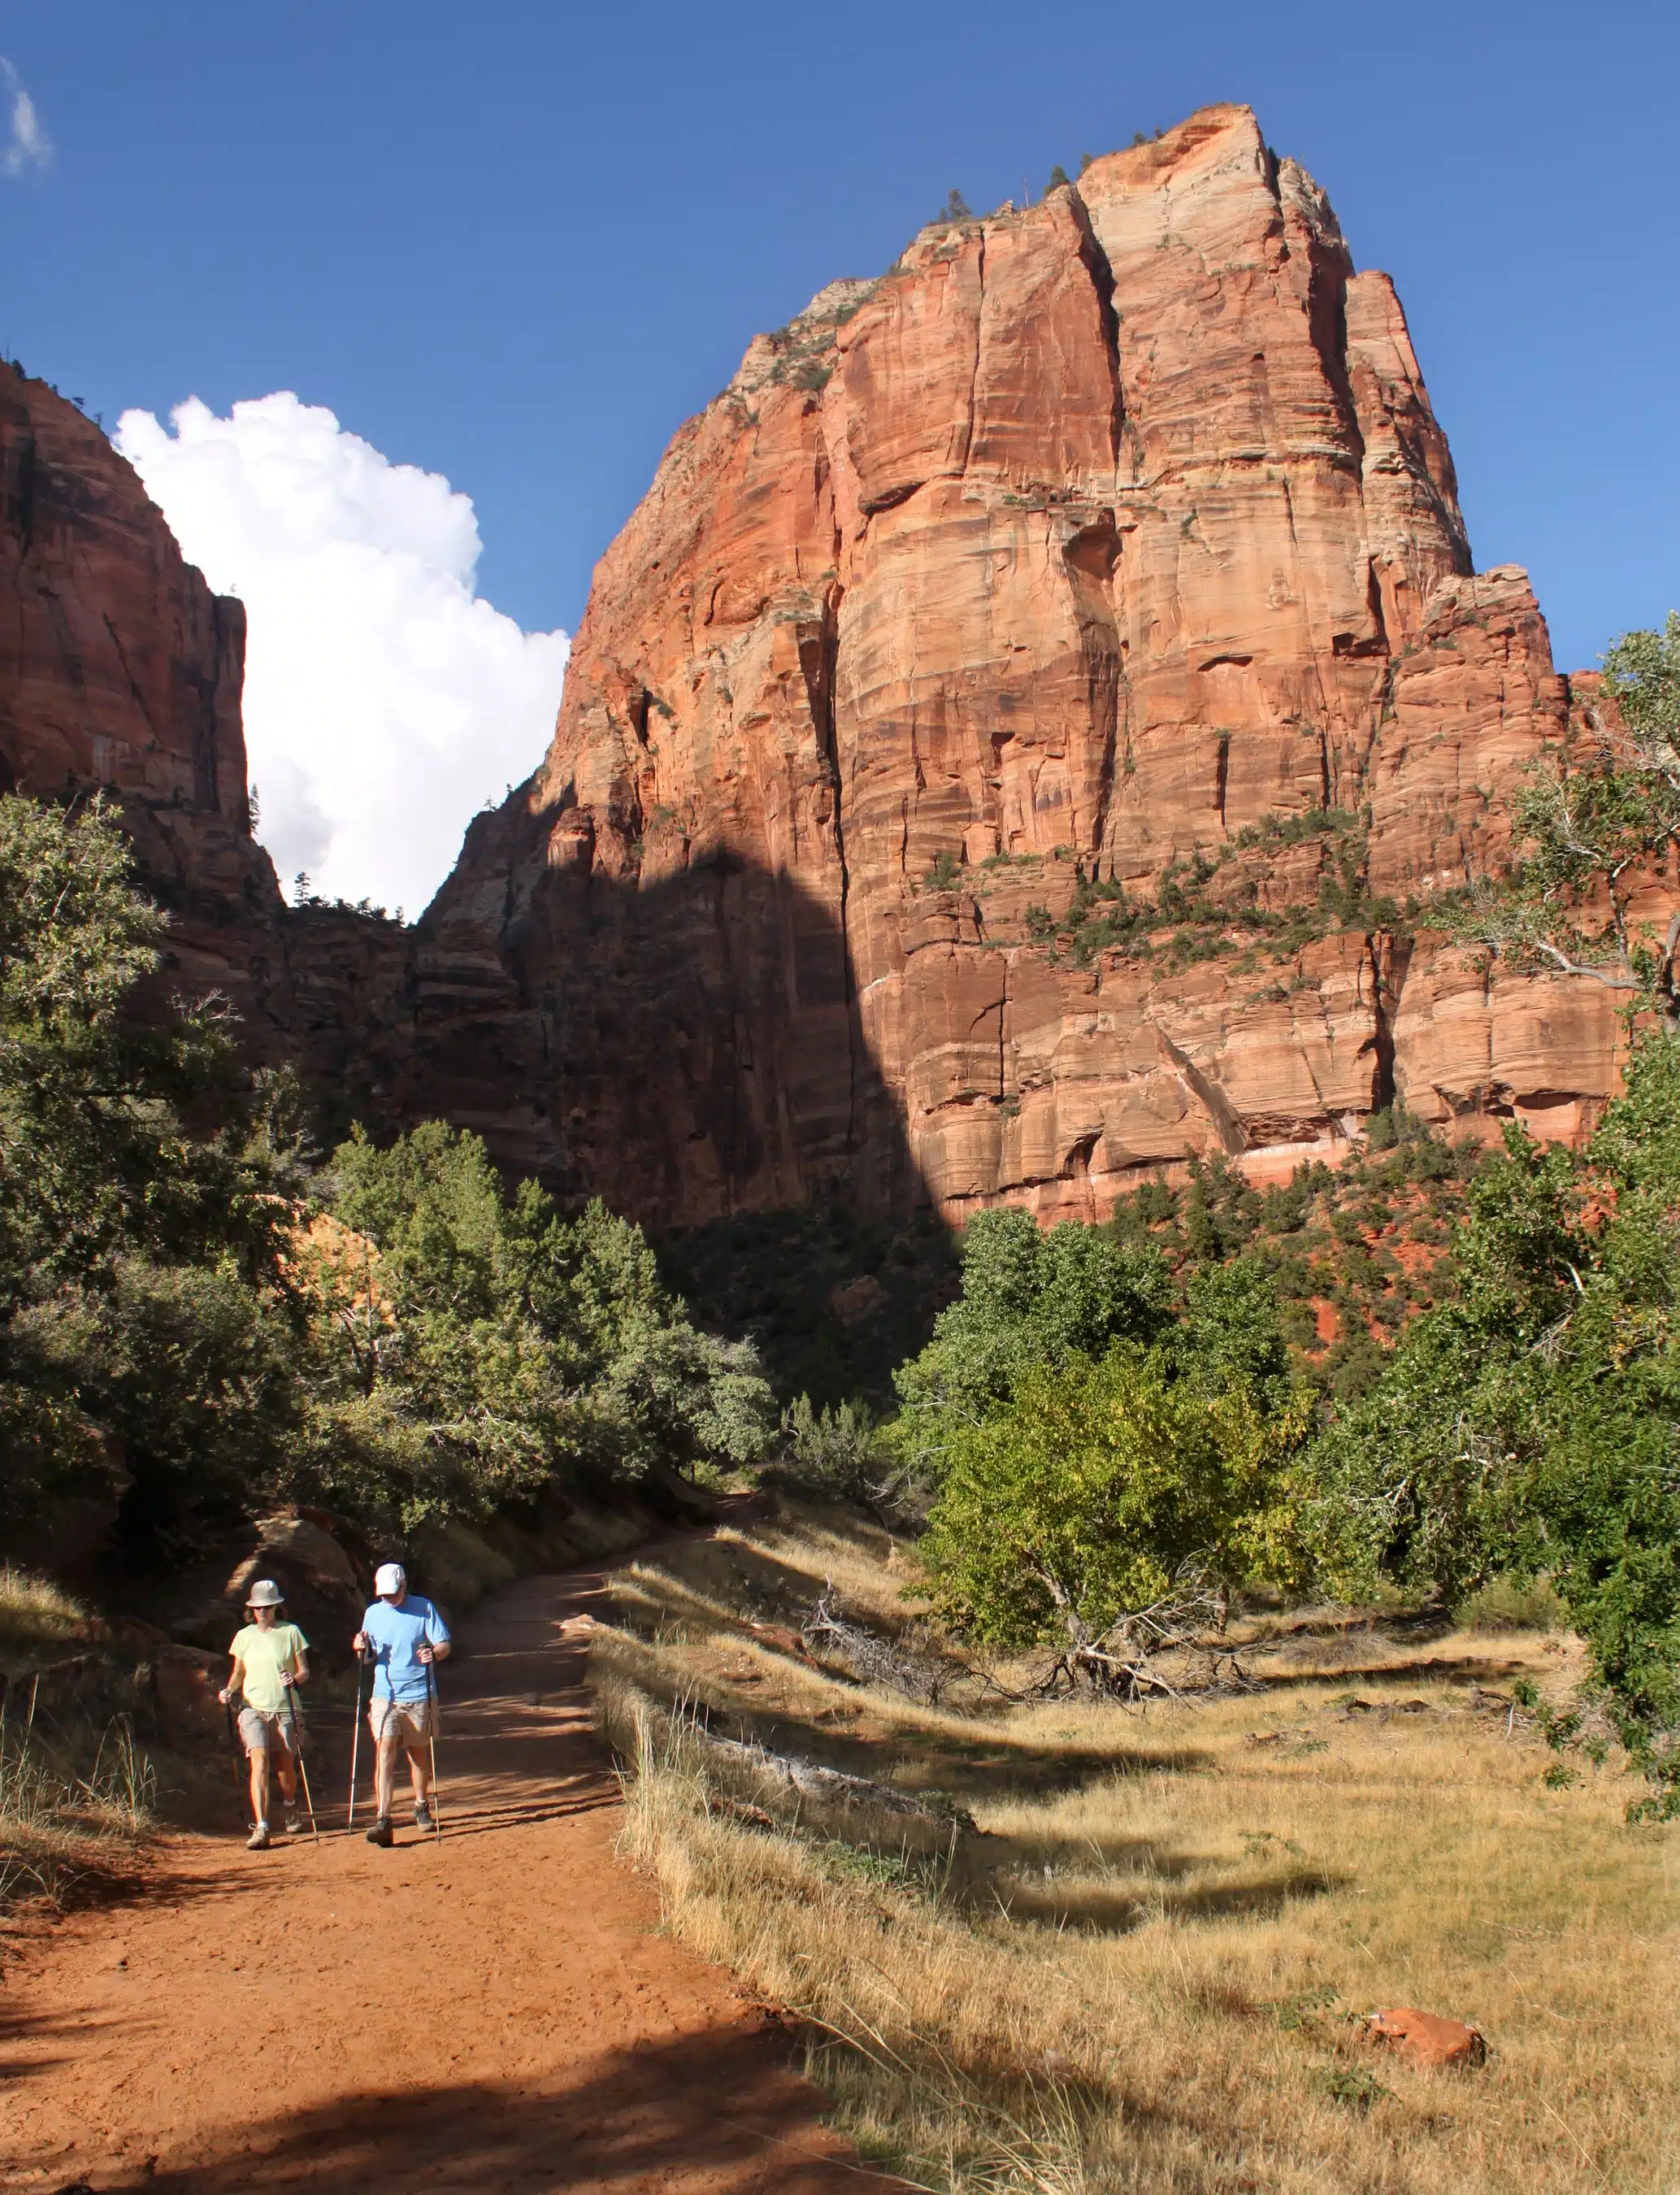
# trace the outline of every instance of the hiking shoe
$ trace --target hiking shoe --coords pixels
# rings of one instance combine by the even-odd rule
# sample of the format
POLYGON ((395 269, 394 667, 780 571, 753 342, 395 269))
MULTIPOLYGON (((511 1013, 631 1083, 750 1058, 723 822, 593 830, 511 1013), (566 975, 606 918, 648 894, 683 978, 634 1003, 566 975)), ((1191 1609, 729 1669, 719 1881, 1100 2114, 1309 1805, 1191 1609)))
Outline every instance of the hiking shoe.
POLYGON ((287 1835, 292 1836, 301 1835, 304 1832, 305 1824, 302 1816, 295 1810, 288 1810, 285 1820, 285 1829, 287 1835))
POLYGON ((429 1805, 424 1800, 417 1800, 415 1805, 413 1816, 415 1827, 423 1833, 430 1833, 435 1826, 435 1819, 429 1805))
POLYGON ((384 1847, 390 1847, 394 1842, 393 1827, 388 1816, 379 1816, 366 1833, 366 1841, 384 1847))
POLYGON ((267 1822, 259 1822, 255 1825, 248 1840, 247 1849, 256 1851, 268 1848, 270 1842, 270 1832, 267 1822))

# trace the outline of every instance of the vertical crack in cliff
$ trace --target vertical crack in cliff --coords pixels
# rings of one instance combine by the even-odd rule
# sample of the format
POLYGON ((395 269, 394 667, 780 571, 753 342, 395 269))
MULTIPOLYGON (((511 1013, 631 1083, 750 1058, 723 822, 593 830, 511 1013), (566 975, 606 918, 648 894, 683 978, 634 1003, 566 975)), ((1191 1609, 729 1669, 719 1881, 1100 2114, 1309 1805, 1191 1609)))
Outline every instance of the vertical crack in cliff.
POLYGON ((1389 976, 1384 975, 1381 937, 1368 932, 1365 940, 1372 983, 1372 1046, 1374 1055, 1372 1099, 1372 1112, 1391 1109, 1398 1096, 1395 1067, 1395 1023, 1411 953, 1410 942, 1391 938, 1389 942, 1389 976))
POLYGON ((103 614, 103 621, 129 685, 131 695, 154 741, 163 745, 158 727, 151 714, 145 695, 135 676, 118 633, 109 613, 103 614))
POLYGON ((1069 187, 1069 200, 1081 239, 1079 256, 1090 279, 1099 308, 1109 367, 1111 389, 1110 429, 1110 464, 1117 470, 1125 415, 1123 383, 1119 362, 1119 315, 1113 302, 1116 286, 1111 263, 1091 225, 1088 210, 1077 188, 1069 187))
POLYGON ((861 1017, 849 927, 850 884, 843 812, 843 780, 837 737, 837 704, 839 610, 845 591, 837 581, 825 595, 821 620, 814 647, 802 646, 801 656, 809 707, 820 748, 827 763, 832 798, 831 827, 839 875, 839 925, 844 999, 847 1011, 849 1080, 846 1151, 849 1159, 858 1149, 860 1057, 862 1048, 861 1017))
POLYGON ((1152 1023, 1159 1047, 1204 1107, 1228 1155, 1236 1155, 1248 1148, 1248 1140, 1239 1115, 1223 1090, 1193 1063, 1187 1052, 1172 1040, 1157 1022, 1152 1023))
POLYGON ((966 474, 969 460, 974 448, 978 402, 978 384, 985 335, 985 229, 983 222, 979 228, 976 276, 978 299, 975 319, 975 349, 969 394, 967 429, 960 459, 956 470, 959 475, 966 474))

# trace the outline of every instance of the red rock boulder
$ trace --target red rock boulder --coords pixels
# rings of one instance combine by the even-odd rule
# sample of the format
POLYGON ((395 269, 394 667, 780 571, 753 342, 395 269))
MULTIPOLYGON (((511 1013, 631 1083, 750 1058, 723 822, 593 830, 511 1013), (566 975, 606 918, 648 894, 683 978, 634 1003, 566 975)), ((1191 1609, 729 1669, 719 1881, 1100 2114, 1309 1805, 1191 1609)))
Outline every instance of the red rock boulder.
POLYGON ((1486 2040, 1476 2029, 1459 2021, 1406 2007, 1373 2012, 1367 2016, 1367 2032, 1373 2042, 1393 2051, 1402 2061, 1424 2070, 1477 2068, 1485 2063, 1487 2053, 1486 2040))

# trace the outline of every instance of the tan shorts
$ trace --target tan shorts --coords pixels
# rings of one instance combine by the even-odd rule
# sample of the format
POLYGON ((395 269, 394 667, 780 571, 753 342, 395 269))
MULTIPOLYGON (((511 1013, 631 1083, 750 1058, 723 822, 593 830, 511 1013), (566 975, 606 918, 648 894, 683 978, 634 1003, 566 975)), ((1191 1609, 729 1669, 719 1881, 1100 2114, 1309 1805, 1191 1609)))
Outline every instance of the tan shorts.
POLYGON ((376 1698, 371 1702, 369 1713, 370 1726, 376 1741, 389 1736, 406 1747, 421 1748, 434 1734, 430 1698, 411 1701, 390 1701, 376 1698))
POLYGON ((239 1734, 247 1755, 257 1750, 268 1751, 278 1742, 279 1749, 294 1754, 299 1749, 295 1720, 290 1710, 262 1711, 245 1705, 237 1718, 239 1734))

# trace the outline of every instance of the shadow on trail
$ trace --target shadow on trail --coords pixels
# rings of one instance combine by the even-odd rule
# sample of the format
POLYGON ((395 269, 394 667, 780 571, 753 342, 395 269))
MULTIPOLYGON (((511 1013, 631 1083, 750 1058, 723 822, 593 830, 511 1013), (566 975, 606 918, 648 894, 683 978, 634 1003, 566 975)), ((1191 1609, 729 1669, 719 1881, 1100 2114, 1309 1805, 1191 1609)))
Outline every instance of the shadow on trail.
MULTIPOLYGON (((814 2146, 812 2090, 786 2068, 783 2037, 744 2028, 653 2042, 587 2063, 566 2088, 522 2089, 516 2081, 425 2085, 447 2042, 447 2024, 406 2046, 412 2076, 383 2089, 348 2094, 318 2109, 254 2117, 229 2151, 146 2179, 155 2195, 225 2195, 236 2186, 317 2195, 365 2195, 384 2187, 512 2195, 628 2182, 648 2187, 676 2176, 714 2195, 828 2195, 872 2175, 814 2146)), ((557 2008, 556 2018, 586 2020, 587 2007, 557 2008)))

